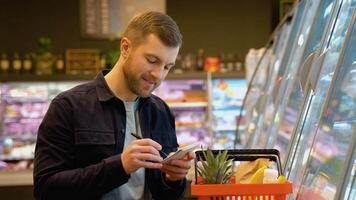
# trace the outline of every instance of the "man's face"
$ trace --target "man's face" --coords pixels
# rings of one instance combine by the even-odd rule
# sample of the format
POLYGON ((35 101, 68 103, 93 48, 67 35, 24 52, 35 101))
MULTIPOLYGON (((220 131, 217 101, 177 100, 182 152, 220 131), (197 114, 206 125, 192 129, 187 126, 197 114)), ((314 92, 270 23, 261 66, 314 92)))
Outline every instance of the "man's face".
POLYGON ((158 37, 152 34, 147 36, 145 41, 140 44, 136 47, 131 49, 127 58, 124 63, 123 68, 124 75, 128 86, 131 92, 141 97, 147 97, 151 94, 154 89, 158 87, 165 78, 170 70, 174 65, 177 55, 179 51, 179 47, 168 47, 163 44, 158 37))

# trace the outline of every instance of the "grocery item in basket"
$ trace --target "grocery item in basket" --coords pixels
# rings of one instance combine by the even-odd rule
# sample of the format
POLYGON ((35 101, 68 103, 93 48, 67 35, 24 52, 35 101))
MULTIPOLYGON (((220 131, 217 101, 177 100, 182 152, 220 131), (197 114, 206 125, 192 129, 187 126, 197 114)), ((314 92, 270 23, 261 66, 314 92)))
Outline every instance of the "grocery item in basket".
POLYGON ((201 177, 202 181, 201 183, 206 184, 224 184, 229 183, 231 179, 234 175, 232 165, 233 167, 233 159, 229 159, 228 154, 227 156, 228 151, 227 150, 221 151, 220 150, 218 154, 214 154, 211 149, 208 148, 206 151, 203 151, 203 157, 205 158, 200 158, 200 160, 205 160, 201 162, 201 165, 197 166, 197 171, 199 176, 201 177))
POLYGON ((269 183, 277 183, 278 173, 279 172, 275 169, 267 169, 269 168, 265 169, 263 174, 264 174, 263 178, 263 182, 264 184, 269 183))
POLYGON ((286 177, 282 175, 280 175, 277 179, 277 183, 286 183, 287 181, 286 177))
POLYGON ((249 183, 252 184, 262 184, 263 182, 264 176, 264 172, 267 168, 267 165, 264 166, 260 168, 255 172, 251 178, 249 183))
MULTIPOLYGON (((248 162, 243 162, 237 166, 236 170, 235 179, 236 183, 240 183, 247 184, 251 183, 253 175, 260 169, 265 166, 269 166, 269 159, 261 158, 248 162)), ((262 177, 261 184, 263 180, 263 175, 262 177)))

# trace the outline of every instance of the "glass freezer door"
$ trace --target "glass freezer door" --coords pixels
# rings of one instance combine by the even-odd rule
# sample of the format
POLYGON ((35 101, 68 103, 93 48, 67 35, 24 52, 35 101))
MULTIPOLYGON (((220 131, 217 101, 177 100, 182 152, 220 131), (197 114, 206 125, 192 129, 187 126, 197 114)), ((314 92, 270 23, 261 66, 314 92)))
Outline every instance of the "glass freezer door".
MULTIPOLYGON (((308 74, 307 72, 312 68, 306 64, 301 64, 298 69, 293 82, 287 90, 285 95, 278 107, 276 115, 280 115, 281 121, 275 120, 272 126, 274 126, 274 130, 272 130, 267 146, 270 147, 272 146, 280 151, 282 165, 285 165, 286 157, 295 126, 297 122, 299 114, 302 109, 303 100, 304 100, 303 86, 305 78, 308 74)), ((327 23, 329 19, 331 13, 334 7, 333 0, 325 0, 320 2, 318 12, 314 23, 311 29, 310 34, 302 59, 306 59, 307 55, 309 55, 317 50, 320 46, 322 42, 322 37, 324 32, 327 32, 327 23)))
POLYGON ((259 147, 266 148, 270 148, 273 146, 267 146, 266 141, 260 141, 265 138, 269 139, 273 129, 273 124, 275 120, 279 121, 279 117, 276 113, 280 101, 284 98, 286 89, 290 87, 290 83, 293 82, 296 71, 303 58, 303 53, 306 46, 307 39, 311 30, 316 14, 320 12, 318 10, 319 0, 311 0, 306 2, 306 9, 302 21, 302 25, 299 29, 298 34, 294 43, 292 47, 291 54, 287 65, 281 67, 281 74, 277 78, 272 93, 272 98, 269 99, 266 105, 262 125, 258 125, 263 129, 258 131, 259 136, 257 136, 257 144, 259 144, 259 147), (265 137, 260 137, 262 134, 265 137))
MULTIPOLYGON (((268 43, 266 49, 263 54, 261 59, 259 62, 250 84, 249 85, 248 92, 243 102, 242 111, 239 116, 237 133, 240 139, 242 146, 247 146, 256 126, 256 118, 260 117, 261 107, 261 100, 266 94, 266 88, 274 78, 279 68, 279 61, 284 52, 291 30, 291 13, 276 29, 272 35, 274 39, 268 43)), ((293 12, 296 8, 295 6, 293 12)))
POLYGON ((307 0, 301 0, 297 5, 295 13, 293 17, 291 30, 286 42, 285 46, 285 51, 279 53, 275 63, 274 64, 277 69, 277 74, 266 86, 266 92, 262 98, 265 98, 263 108, 260 115, 256 115, 255 123, 253 129, 249 130, 250 135, 249 142, 247 145, 248 148, 262 147, 257 143, 257 139, 261 136, 262 128, 262 124, 264 117, 268 111, 266 108, 266 103, 272 101, 273 89, 279 82, 281 76, 284 72, 285 67, 291 53, 292 47, 295 41, 296 36, 300 27, 302 24, 302 19, 305 7, 307 0))
POLYGON ((341 188, 337 187, 344 181, 342 176, 344 168, 348 161, 347 156, 352 149, 355 142, 356 132, 355 133, 356 121, 356 26, 353 20, 352 29, 348 34, 348 39, 344 45, 338 65, 338 70, 333 78, 330 93, 328 94, 324 109, 318 125, 317 131, 312 146, 311 152, 308 161, 306 170, 303 177, 302 186, 298 195, 298 199, 313 199, 320 198, 334 200, 336 194, 341 188))
POLYGON ((244 146, 248 143, 248 139, 253 132, 255 127, 254 124, 254 118, 259 115, 256 110, 256 104, 258 99, 261 94, 263 86, 267 80, 268 75, 266 69, 266 65, 271 56, 271 48, 266 49, 264 54, 260 63, 257 67, 253 78, 249 86, 248 92, 244 100, 242 114, 243 115, 240 121, 238 129, 238 133, 240 136, 242 145, 244 146))
POLYGON ((317 85, 312 88, 312 93, 309 93, 305 100, 303 112, 300 116, 301 117, 294 131, 295 137, 294 135, 295 140, 291 144, 290 150, 284 173, 289 177, 287 178, 293 182, 295 188, 299 188, 305 166, 310 150, 315 131, 316 131, 318 119, 320 118, 321 112, 335 69, 343 43, 344 43, 347 30, 353 22, 351 22, 352 12, 354 11, 356 0, 350 0, 346 1, 340 1, 338 5, 340 11, 334 15, 333 23, 332 27, 327 34, 330 35, 325 38, 329 38, 322 48, 323 56, 321 56, 317 59, 322 59, 320 73, 318 77, 315 77, 317 85))
MULTIPOLYGON (((339 199, 348 200, 352 200, 356 199, 356 148, 354 145, 354 150, 351 161, 350 166, 349 164, 348 169, 349 169, 346 174, 345 185, 341 187, 343 191, 340 192, 340 196, 339 199)), ((355 132, 356 130, 356 129, 354 130, 355 132)))
MULTIPOLYGON (((271 50, 268 49, 267 51, 271 51, 266 53, 269 57, 269 62, 261 62, 261 65, 264 64, 268 65, 267 70, 267 78, 264 83, 258 91, 258 95, 255 95, 255 101, 253 105, 245 103, 249 106, 247 106, 245 112, 245 118, 244 118, 246 126, 245 135, 250 136, 246 140, 245 145, 250 145, 252 141, 253 135, 255 131, 256 125, 264 109, 265 103, 269 93, 269 89, 272 82, 275 78, 277 76, 280 65, 280 61, 285 50, 292 26, 290 21, 286 21, 280 33, 274 38, 274 42, 271 50)), ((255 92, 256 89, 252 88, 251 93, 255 92)), ((249 102, 249 99, 246 99, 245 102, 249 102)), ((260 77, 256 77, 256 79, 261 79, 260 77)))

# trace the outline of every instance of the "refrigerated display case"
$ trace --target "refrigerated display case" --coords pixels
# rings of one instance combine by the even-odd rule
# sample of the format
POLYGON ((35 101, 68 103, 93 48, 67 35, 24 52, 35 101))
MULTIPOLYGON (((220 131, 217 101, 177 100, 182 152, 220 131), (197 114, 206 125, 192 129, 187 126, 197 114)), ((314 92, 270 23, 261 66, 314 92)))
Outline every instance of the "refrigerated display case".
POLYGON ((321 2, 312 0, 306 2, 306 7, 309 9, 306 9, 303 18, 303 24, 300 28, 295 42, 292 49, 291 54, 294 55, 290 57, 288 63, 285 67, 285 72, 280 78, 279 84, 276 84, 274 89, 274 98, 267 105, 268 112, 267 112, 263 122, 261 134, 266 135, 267 141, 260 142, 264 148, 273 148, 275 140, 277 134, 278 126, 282 116, 281 115, 285 107, 285 103, 291 92, 291 87, 294 83, 300 66, 305 60, 309 55, 305 53, 306 51, 306 47, 309 43, 312 32, 314 26, 315 26, 314 22, 316 17, 324 13, 319 6, 321 2))
POLYGON ((176 122, 177 139, 179 144, 183 146, 194 142, 202 144, 205 148, 209 146, 214 149, 229 148, 233 148, 236 137, 236 121, 239 114, 242 101, 246 92, 246 81, 243 79, 235 79, 215 78, 211 80, 213 88, 209 88, 207 80, 165 80, 160 87, 156 89, 155 94, 165 100, 173 112, 176 122), (212 99, 209 100, 208 94, 211 89, 212 99), (210 121, 209 116, 212 116, 210 121))
POLYGON ((262 57, 258 64, 250 82, 247 91, 246 96, 243 101, 242 108, 238 121, 237 126, 237 134, 240 139, 240 145, 245 147, 249 145, 251 139, 257 124, 257 120, 263 107, 264 100, 268 94, 268 87, 275 78, 279 69, 281 57, 285 51, 290 33, 291 33, 293 16, 295 13, 296 7, 291 11, 278 26, 272 35, 271 39, 268 43, 265 52, 262 57))
POLYGON ((345 170, 349 169, 349 164, 354 165, 350 160, 350 156, 354 151, 356 143, 356 134, 355 130, 356 124, 356 57, 356 36, 355 15, 353 15, 353 21, 351 30, 348 33, 336 68, 322 113, 317 128, 308 159, 297 198, 302 199, 310 198, 310 191, 316 196, 326 199, 340 199, 342 195, 342 191, 346 175, 345 170))
POLYGON ((309 35, 306 39, 304 49, 300 48, 300 58, 299 64, 292 62, 292 67, 296 68, 298 69, 291 70, 287 75, 289 78, 284 94, 283 99, 281 98, 277 107, 275 115, 275 120, 271 124, 269 136, 267 144, 267 149, 272 147, 278 149, 280 153, 282 165, 284 165, 286 160, 290 143, 299 114, 302 110, 303 101, 305 96, 303 92, 305 83, 315 57, 319 56, 321 42, 324 34, 325 36, 329 26, 327 22, 331 22, 331 13, 339 9, 339 5, 332 0, 326 0, 319 3, 316 15, 313 23, 310 27, 310 31, 309 35))
POLYGON ((247 89, 246 81, 242 79, 216 79, 212 81, 212 110, 213 122, 212 126, 213 136, 213 149, 233 149, 235 145, 235 140, 239 140, 239 138, 236 138, 237 118, 240 114, 241 105, 247 89))
POLYGON ((173 112, 176 122, 176 130, 178 143, 181 145, 184 145, 192 143, 199 143, 204 146, 208 146, 211 141, 208 131, 207 117, 208 109, 207 85, 205 80, 167 80, 162 83, 160 87, 155 90, 154 94, 160 97, 165 100, 173 112))
POLYGON ((354 146, 354 151, 351 157, 351 162, 347 171, 345 175, 346 178, 343 184, 344 185, 339 188, 341 188, 340 195, 340 199, 347 200, 351 200, 356 199, 356 149, 354 146))
MULTIPOLYGON (((322 54, 317 58, 312 67, 307 83, 309 88, 303 91, 304 96, 304 101, 302 106, 303 110, 298 117, 299 118, 293 133, 293 137, 289 149, 288 158, 285 167, 285 172, 289 179, 293 181, 294 187, 299 188, 303 173, 305 169, 306 161, 310 152, 311 145, 314 138, 318 122, 331 82, 332 78, 335 73, 336 65, 340 55, 342 46, 345 40, 347 29, 351 27, 351 24, 355 23, 354 19, 351 21, 352 14, 355 10, 356 0, 348 0, 346 1, 339 1, 335 2, 340 11, 334 13, 331 23, 332 25, 326 34, 325 41, 321 49, 322 54)), ((295 192, 293 196, 297 196, 295 192)))
MULTIPOLYGON (((1 116, 0 149, 0 160, 10 162, 24 160, 31 160, 34 155, 34 149, 38 127, 47 110, 51 100, 60 92, 75 86, 80 82, 64 82, 60 84, 56 84, 55 82, 42 82, 30 83, 22 82, 20 83, 4 83, 0 85, 1 116)), ((17 170, 10 165, 3 163, 4 166, 0 167, 7 170, 17 170)))
POLYGON ((273 113, 273 105, 272 103, 276 97, 276 91, 282 79, 282 77, 285 72, 287 63, 291 55, 293 47, 294 46, 298 31, 303 24, 302 21, 305 10, 306 5, 308 0, 302 0, 296 4, 292 22, 290 34, 287 40, 286 44, 285 51, 278 54, 278 58, 275 64, 278 68, 276 76, 268 82, 270 83, 266 85, 264 93, 263 100, 260 101, 264 103, 260 107, 262 108, 259 115, 254 115, 256 116, 255 123, 252 125, 256 128, 250 131, 249 136, 250 134, 249 140, 246 146, 249 148, 263 148, 266 142, 268 135, 264 134, 263 123, 265 121, 271 121, 270 117, 273 113))

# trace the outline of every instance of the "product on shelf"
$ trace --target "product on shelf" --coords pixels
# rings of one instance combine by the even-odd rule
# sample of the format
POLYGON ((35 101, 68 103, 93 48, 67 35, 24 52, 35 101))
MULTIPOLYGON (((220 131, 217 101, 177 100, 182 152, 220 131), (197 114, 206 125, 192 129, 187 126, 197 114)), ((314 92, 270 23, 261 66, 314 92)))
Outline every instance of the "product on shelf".
POLYGON ((244 97, 247 89, 246 82, 245 80, 227 79, 218 79, 213 81, 213 103, 212 101, 213 108, 212 112, 213 116, 213 128, 214 136, 213 147, 217 149, 234 148, 235 142, 238 142, 239 137, 236 133, 237 117, 239 116, 242 103, 244 97))
POLYGON ((34 155, 34 151, 37 133, 38 128, 47 110, 51 100, 60 92, 79 84, 79 82, 64 82, 60 84, 52 82, 45 82, 43 83, 37 82, 35 83, 1 83, 0 88, 0 157, 1 163, 7 163, 6 166, 0 166, 0 170, 15 171, 30 167, 34 155), (25 162, 17 162, 22 160, 29 160, 25 162))
POLYGON ((193 142, 197 143, 198 141, 202 146, 207 146, 210 144, 211 140, 208 135, 208 132, 206 124, 207 122, 207 99, 206 86, 204 80, 166 80, 155 92, 155 94, 165 100, 174 114, 176 123, 176 130, 178 143, 181 145, 189 144, 193 142))

